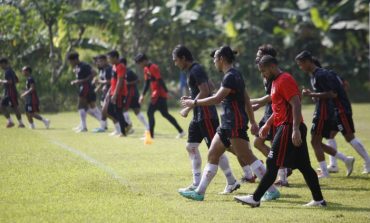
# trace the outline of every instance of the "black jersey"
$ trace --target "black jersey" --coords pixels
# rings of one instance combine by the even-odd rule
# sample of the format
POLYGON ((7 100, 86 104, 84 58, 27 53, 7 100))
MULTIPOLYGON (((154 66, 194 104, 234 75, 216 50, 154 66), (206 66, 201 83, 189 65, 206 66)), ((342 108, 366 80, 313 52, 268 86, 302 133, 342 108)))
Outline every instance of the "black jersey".
POLYGON ((29 76, 26 81, 26 90, 32 89, 31 88, 32 83, 34 86, 34 90, 32 91, 28 94, 27 93, 26 100, 26 104, 36 104, 34 103, 38 104, 38 98, 37 93, 35 87, 35 82, 33 78, 34 77, 29 76))
MULTIPOLYGON (((334 86, 334 84, 332 80, 333 79, 333 75, 327 70, 323 68, 317 68, 313 73, 312 77, 311 78, 311 85, 314 91, 320 93, 324 92, 335 91, 334 86)), ((314 118, 318 118, 326 120, 334 117, 334 105, 333 100, 329 99, 321 99, 317 98, 316 101, 315 105, 314 118)))
POLYGON ((221 128, 226 129, 247 129, 248 123, 249 120, 245 110, 245 84, 241 73, 234 68, 231 68, 225 75, 222 82, 222 87, 226 88, 231 89, 231 91, 222 102, 223 112, 221 116, 221 128))
POLYGON ((333 84, 334 88, 334 90, 337 94, 337 97, 333 99, 336 111, 340 113, 344 113, 348 115, 352 115, 352 111, 351 104, 349 100, 348 96, 344 88, 343 81, 338 74, 331 70, 329 72, 332 76, 331 75, 331 80, 333 84))
POLYGON ((99 78, 100 80, 107 81, 107 83, 103 85, 102 89, 103 93, 103 95, 105 95, 110 87, 110 82, 112 75, 112 66, 108 65, 104 67, 99 69, 99 78))
MULTIPOLYGON (((272 107, 272 103, 271 101, 269 102, 265 105, 264 115, 262 119, 262 121, 267 122, 267 121, 273 113, 272 107)), ((270 95, 271 93, 272 81, 268 80, 264 80, 264 86, 266 95, 270 95)))
POLYGON ((18 82, 18 79, 15 73, 12 69, 13 68, 8 67, 5 71, 5 80, 10 81, 13 83, 8 83, 4 84, 4 98, 8 97, 12 97, 17 95, 16 83, 18 82))
MULTIPOLYGON (((78 63, 74 69, 75 75, 76 75, 76 79, 81 80, 86 78, 92 75, 92 69, 90 65, 86 63, 82 62, 78 63)), ((87 82, 82 83, 79 85, 87 85, 92 86, 91 81, 87 81, 87 82)))
POLYGON ((135 72, 134 73, 131 69, 127 68, 126 79, 127 81, 128 97, 138 97, 139 95, 139 93, 137 85, 138 77, 135 72), (132 82, 134 83, 129 83, 132 82))
MULTIPOLYGON (((192 99, 196 98, 200 91, 198 87, 200 85, 204 83, 208 83, 209 79, 207 74, 201 65, 197 63, 193 63, 189 69, 188 72, 188 84, 192 99)), ((203 120, 206 119, 218 119, 218 116, 217 111, 215 106, 198 106, 193 109, 193 120, 198 122, 203 120)))

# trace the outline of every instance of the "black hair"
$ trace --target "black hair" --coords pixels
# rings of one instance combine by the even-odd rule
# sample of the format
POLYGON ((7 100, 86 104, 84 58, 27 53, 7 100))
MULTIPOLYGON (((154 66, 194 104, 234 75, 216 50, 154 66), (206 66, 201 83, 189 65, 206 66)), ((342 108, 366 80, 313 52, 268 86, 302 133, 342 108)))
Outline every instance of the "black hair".
POLYGON ((0 58, 0 64, 8 64, 9 62, 7 58, 0 58))
POLYGON ((135 62, 138 63, 142 62, 143 61, 148 60, 147 56, 145 54, 141 53, 139 53, 135 58, 135 62))
POLYGON ((69 61, 70 60, 78 60, 79 58, 79 54, 76 52, 72 52, 70 53, 69 53, 67 57, 69 61))
POLYGON ((25 66, 21 69, 30 73, 32 73, 32 68, 29 66, 25 66))
POLYGON ((239 54, 238 53, 237 51, 233 50, 228 46, 223 46, 218 49, 211 52, 210 56, 214 58, 216 55, 218 58, 222 56, 228 63, 231 63, 235 61, 235 55, 239 54))
POLYGON ((273 64, 277 65, 278 63, 277 59, 274 57, 270 55, 265 55, 263 56, 262 56, 258 63, 259 66, 265 66, 273 64))
POLYGON ((94 58, 99 59, 106 60, 107 58, 107 56, 103 54, 97 56, 94 58))
POLYGON ((275 57, 277 56, 277 52, 276 51, 272 46, 271 44, 264 44, 260 46, 259 46, 258 50, 262 52, 262 55, 269 55, 275 57))
POLYGON ((125 57, 121 57, 119 60, 119 62, 125 64, 123 65, 127 65, 127 59, 125 57))
POLYGON ((312 61, 317 67, 322 68, 322 66, 319 60, 317 59, 319 58, 313 57, 312 56, 312 61))
POLYGON ((174 49, 172 54, 178 58, 182 58, 185 57, 185 60, 188 61, 192 62, 194 59, 193 60, 193 56, 192 54, 188 48, 182 45, 177 45, 174 49))
POLYGON ((118 59, 119 58, 119 54, 117 50, 113 50, 109 52, 108 51, 107 55, 112 58, 117 58, 118 59))
POLYGON ((309 51, 305 50, 303 51, 296 56, 295 59, 297 61, 304 61, 308 60, 313 62, 312 54, 309 51))

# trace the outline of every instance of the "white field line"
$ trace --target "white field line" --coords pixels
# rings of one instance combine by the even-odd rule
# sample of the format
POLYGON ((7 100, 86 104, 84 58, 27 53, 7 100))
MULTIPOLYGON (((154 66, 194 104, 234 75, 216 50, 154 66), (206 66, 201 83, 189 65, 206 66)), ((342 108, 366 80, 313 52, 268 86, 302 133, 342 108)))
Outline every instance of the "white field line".
POLYGON ((60 142, 55 140, 51 140, 52 143, 56 145, 60 148, 67 151, 72 153, 95 166, 109 175, 115 180, 119 182, 121 184, 131 189, 132 191, 132 189, 129 184, 129 182, 116 173, 113 169, 98 161, 86 154, 80 151, 79 150, 64 144, 60 142))

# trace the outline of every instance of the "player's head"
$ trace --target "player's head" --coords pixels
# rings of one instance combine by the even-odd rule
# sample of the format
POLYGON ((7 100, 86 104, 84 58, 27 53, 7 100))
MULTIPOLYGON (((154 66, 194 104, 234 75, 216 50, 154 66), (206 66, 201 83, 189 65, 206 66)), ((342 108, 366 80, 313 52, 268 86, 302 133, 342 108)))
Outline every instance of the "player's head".
POLYGON ((319 60, 317 59, 319 58, 313 57, 312 56, 312 60, 315 65, 320 68, 322 68, 322 66, 319 60))
POLYGON ((304 50, 296 56, 295 60, 297 64, 301 70, 308 73, 312 72, 313 67, 315 67, 316 66, 314 62, 312 54, 308 51, 304 50))
POLYGON ((216 68, 219 71, 223 71, 223 68, 228 65, 231 65, 235 60, 235 56, 237 53, 238 52, 233 50, 228 46, 223 46, 218 49, 213 51, 210 56, 212 57, 216 68))
POLYGON ((3 70, 4 69, 7 67, 8 67, 9 63, 8 59, 6 58, 0 58, 0 66, 3 70))
POLYGON ((125 57, 121 57, 119 60, 119 62, 125 65, 127 65, 127 59, 125 57))
POLYGON ((103 54, 101 55, 96 56, 96 63, 98 67, 98 68, 102 68, 106 66, 108 64, 107 57, 107 56, 103 54))
POLYGON ((261 57, 265 55, 269 55, 273 57, 276 57, 277 53, 275 49, 273 48, 271 44, 264 44, 260 46, 259 45, 256 55, 256 64, 258 64, 258 62, 261 58, 261 57))
POLYGON ((193 58, 192 54, 189 49, 182 45, 177 45, 174 49, 172 53, 172 55, 175 66, 179 67, 182 70, 186 70, 189 64, 193 62, 194 59, 193 58))
POLYGON ((268 80, 274 79, 273 78, 275 74, 278 69, 278 62, 276 58, 272 56, 268 55, 263 55, 265 56, 262 56, 258 63, 258 68, 262 75, 262 76, 268 80))
POLYGON ((67 58, 71 66, 75 66, 80 62, 79 59, 79 54, 76 52, 72 52, 68 54, 67 58))
POLYGON ((29 66, 24 66, 22 69, 22 74, 26 76, 27 76, 31 75, 32 71, 32 68, 29 66))
POLYGON ((148 57, 143 53, 138 53, 140 54, 136 55, 135 59, 135 63, 142 67, 143 69, 148 63, 148 57))
POLYGON ((119 54, 117 50, 113 50, 107 53, 109 63, 114 64, 118 64, 119 62, 119 54))

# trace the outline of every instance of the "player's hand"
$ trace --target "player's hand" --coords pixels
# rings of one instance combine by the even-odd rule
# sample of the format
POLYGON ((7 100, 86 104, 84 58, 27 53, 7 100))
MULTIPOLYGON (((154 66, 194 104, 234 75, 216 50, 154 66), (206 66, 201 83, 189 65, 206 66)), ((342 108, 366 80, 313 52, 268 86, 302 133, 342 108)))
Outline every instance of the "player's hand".
POLYGON ((140 95, 138 102, 140 104, 142 104, 144 100, 144 96, 142 95, 140 95))
POLYGON ((257 122, 253 122, 252 124, 251 122, 251 132, 253 135, 257 135, 259 132, 259 128, 257 124, 255 123, 257 122))
POLYGON ((256 111, 261 107, 260 104, 253 104, 252 106, 252 110, 255 111, 256 111))
POLYGON ((69 83, 72 85, 74 85, 78 83, 78 80, 74 80, 69 83))
POLYGON ((292 141, 294 146, 298 147, 302 144, 302 140, 300 130, 298 128, 296 129, 293 128, 292 137, 292 141))
POLYGON ((194 107, 194 101, 189 99, 183 99, 185 100, 181 100, 181 105, 185 108, 190 108, 194 107))
POLYGON ((302 90, 302 95, 305 96, 311 96, 311 92, 312 93, 308 88, 307 90, 306 88, 302 90))
POLYGON ((23 92, 20 97, 22 98, 26 96, 25 92, 24 94, 23 92))
POLYGON ((189 112, 190 112, 191 109, 187 108, 185 108, 180 111, 180 115, 185 118, 187 117, 189 112))
POLYGON ((259 131, 259 136, 264 139, 267 137, 268 133, 270 130, 270 126, 269 126, 265 124, 266 125, 263 125, 259 131))
POLYGON ((191 97, 189 96, 183 96, 179 99, 182 100, 191 99, 191 97))
POLYGON ((116 104, 117 95, 115 94, 111 96, 111 102, 112 104, 116 104))

